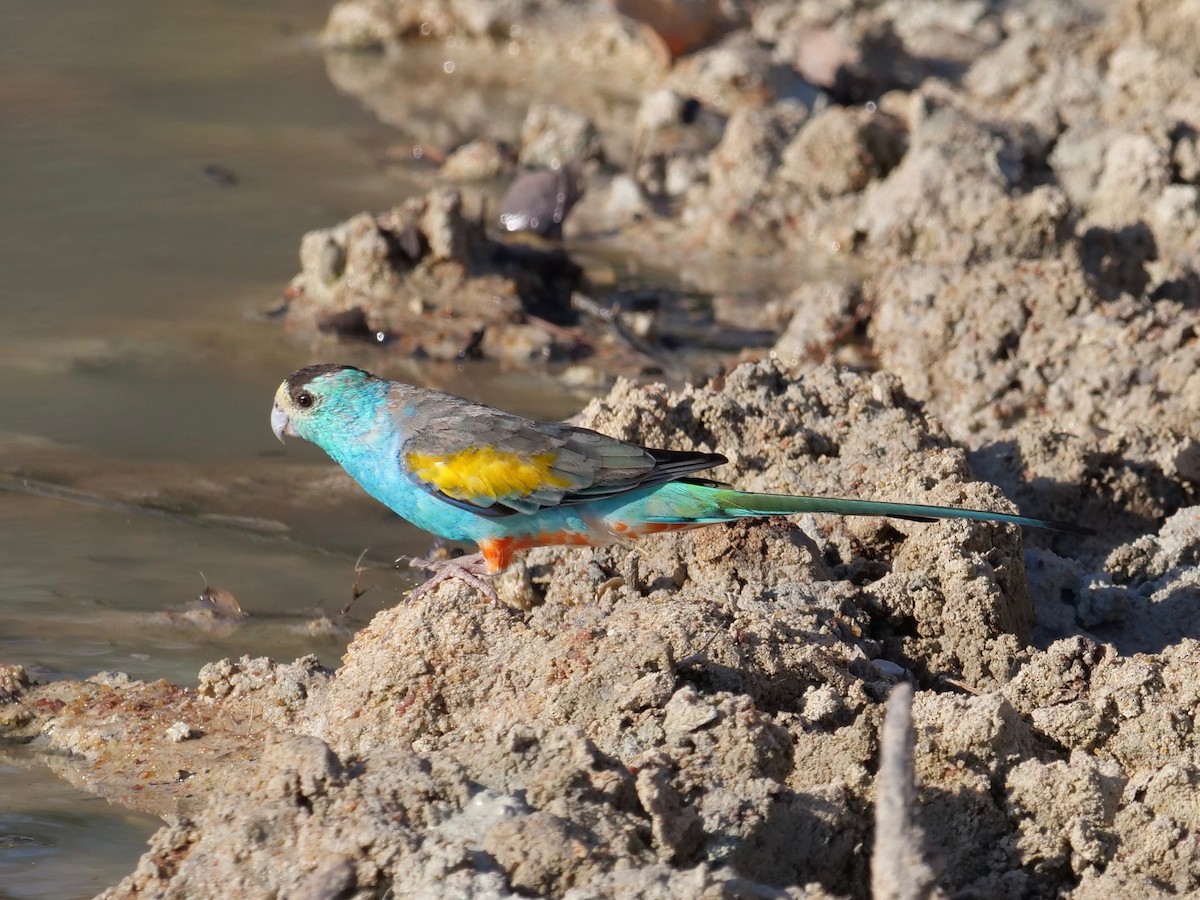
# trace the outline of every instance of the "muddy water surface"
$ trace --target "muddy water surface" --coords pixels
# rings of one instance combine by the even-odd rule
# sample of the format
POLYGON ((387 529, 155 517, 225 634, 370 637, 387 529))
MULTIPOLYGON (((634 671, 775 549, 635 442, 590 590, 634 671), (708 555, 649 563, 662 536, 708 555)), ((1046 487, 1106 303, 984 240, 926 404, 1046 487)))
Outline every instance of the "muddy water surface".
POLYGON ((4 748, 0 750, 0 783, 4 798, 0 803, 0 897, 25 898, 63 898, 92 896, 124 876, 156 820, 109 804, 105 800, 73 788, 24 748, 4 748))

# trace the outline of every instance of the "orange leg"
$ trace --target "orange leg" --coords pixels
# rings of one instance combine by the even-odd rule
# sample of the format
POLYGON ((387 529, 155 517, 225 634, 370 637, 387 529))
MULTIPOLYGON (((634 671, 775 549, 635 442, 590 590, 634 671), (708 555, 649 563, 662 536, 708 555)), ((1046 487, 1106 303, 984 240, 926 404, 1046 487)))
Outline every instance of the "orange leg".
POLYGON ((487 564, 487 569, 490 574, 495 574, 501 572, 509 566, 517 549, 515 539, 510 538, 479 541, 479 548, 487 564))

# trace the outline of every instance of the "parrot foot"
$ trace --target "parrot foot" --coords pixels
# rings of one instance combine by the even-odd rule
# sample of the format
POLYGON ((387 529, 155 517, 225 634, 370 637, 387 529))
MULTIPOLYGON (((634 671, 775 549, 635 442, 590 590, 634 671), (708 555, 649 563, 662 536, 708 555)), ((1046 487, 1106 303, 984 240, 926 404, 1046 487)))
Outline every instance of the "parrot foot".
POLYGON ((499 598, 496 589, 482 577, 488 574, 488 565, 482 553, 476 553, 458 557, 445 559, 410 557, 402 557, 396 561, 398 563, 406 559, 410 567, 432 572, 430 577, 411 591, 409 597, 410 601, 415 601, 442 583, 452 580, 459 580, 474 588, 493 604, 499 605, 499 598))

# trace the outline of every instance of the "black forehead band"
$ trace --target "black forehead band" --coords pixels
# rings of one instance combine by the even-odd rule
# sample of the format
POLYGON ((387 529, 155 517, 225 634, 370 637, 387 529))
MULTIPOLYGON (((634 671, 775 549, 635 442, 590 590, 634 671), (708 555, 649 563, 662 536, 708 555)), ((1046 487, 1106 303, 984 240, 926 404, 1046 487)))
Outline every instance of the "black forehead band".
POLYGON ((290 375, 286 380, 287 387, 289 395, 294 402, 299 394, 303 393, 315 379, 325 375, 343 371, 363 371, 351 366, 339 364, 316 364, 299 369, 290 375))

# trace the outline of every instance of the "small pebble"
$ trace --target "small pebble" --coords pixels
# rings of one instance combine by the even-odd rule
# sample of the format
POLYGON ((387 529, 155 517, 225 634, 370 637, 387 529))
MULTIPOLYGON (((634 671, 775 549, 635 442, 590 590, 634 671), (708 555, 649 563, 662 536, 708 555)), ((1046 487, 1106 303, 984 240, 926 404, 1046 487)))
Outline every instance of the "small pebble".
POLYGON ((888 678, 899 679, 907 677, 907 670, 898 664, 886 659, 874 659, 871 664, 883 675, 888 678))

